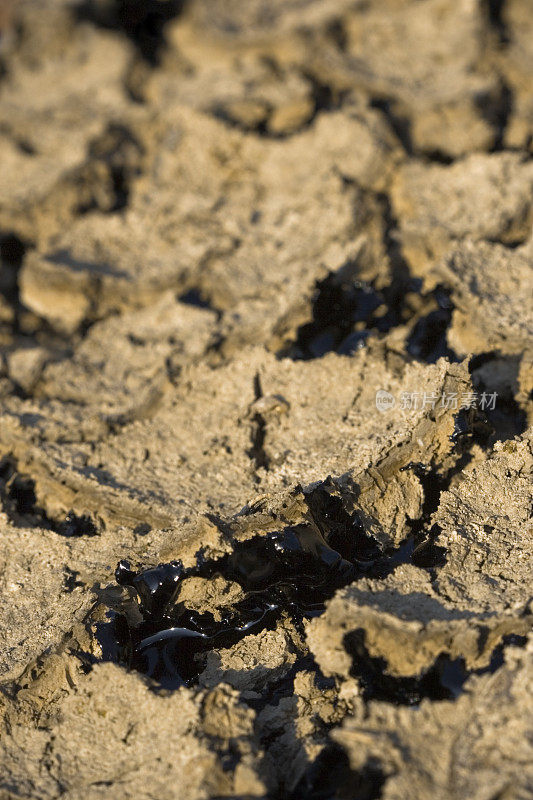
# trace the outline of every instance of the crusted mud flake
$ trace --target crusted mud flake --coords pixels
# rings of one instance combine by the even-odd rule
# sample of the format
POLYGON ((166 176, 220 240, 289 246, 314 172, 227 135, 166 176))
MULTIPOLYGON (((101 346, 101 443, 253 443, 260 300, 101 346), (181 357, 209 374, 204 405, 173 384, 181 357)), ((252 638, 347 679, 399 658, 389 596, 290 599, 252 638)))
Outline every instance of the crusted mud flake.
POLYGON ((510 648, 506 653, 504 666, 494 674, 471 679, 468 684, 468 691, 453 703, 424 701, 420 707, 414 709, 375 702, 366 713, 348 720, 331 735, 348 752, 351 768, 357 771, 369 762, 380 764, 386 779, 381 796, 385 798, 401 798, 408 794, 412 797, 460 798, 466 796, 477 798, 500 796, 527 798, 531 793, 533 784, 528 733, 532 711, 531 678, 531 645, 526 649, 510 648), (408 749, 409 759, 404 757, 408 749))
POLYGON ((432 276, 428 268, 447 252, 455 242, 468 237, 477 241, 491 241, 513 246, 525 242, 530 235, 532 222, 532 207, 533 164, 520 153, 504 152, 488 154, 472 154, 450 165, 434 164, 429 165, 419 161, 408 162, 400 171, 394 183, 391 195, 394 213, 399 222, 399 232, 405 257, 416 275, 432 281, 432 276))
POLYGON ((533 315, 530 308, 530 299, 533 293, 533 276, 530 260, 522 248, 510 249, 498 244, 467 241, 448 254, 438 270, 446 284, 453 287, 451 297, 454 308, 448 340, 457 354, 497 352, 507 355, 524 353, 530 350, 533 336, 533 315), (519 315, 513 310, 515 303, 522 310, 519 315))
MULTIPOLYGON (((462 660, 469 671, 489 667, 495 647, 508 635, 524 636, 530 630, 533 619, 527 600, 511 610, 485 613, 454 605, 435 591, 426 572, 409 565, 398 567, 392 575, 383 581, 362 580, 337 595, 328 605, 326 613, 308 626, 309 643, 321 668, 328 674, 347 675, 360 669, 363 681, 365 668, 371 668, 376 659, 381 659, 383 672, 394 677, 422 677, 444 654, 452 661, 462 660)), ((367 690, 372 694, 373 688, 370 682, 367 690)))

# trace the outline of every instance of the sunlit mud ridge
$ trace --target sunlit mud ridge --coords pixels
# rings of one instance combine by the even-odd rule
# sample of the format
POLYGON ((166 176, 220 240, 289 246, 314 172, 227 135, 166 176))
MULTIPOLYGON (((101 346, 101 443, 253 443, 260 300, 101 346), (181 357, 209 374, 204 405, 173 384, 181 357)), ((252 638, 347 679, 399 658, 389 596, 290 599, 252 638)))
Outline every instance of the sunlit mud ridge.
POLYGON ((0 800, 123 800, 252 800, 524 800, 533 795, 533 645, 531 480, 533 461, 533 16, 527 0, 0 0, 0 800))

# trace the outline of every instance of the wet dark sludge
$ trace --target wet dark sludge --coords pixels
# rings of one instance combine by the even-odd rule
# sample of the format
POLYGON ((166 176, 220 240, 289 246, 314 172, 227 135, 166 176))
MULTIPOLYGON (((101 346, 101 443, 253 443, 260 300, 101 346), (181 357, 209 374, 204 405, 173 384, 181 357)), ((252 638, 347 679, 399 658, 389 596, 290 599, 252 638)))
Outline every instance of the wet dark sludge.
POLYGON ((236 543, 232 553, 216 561, 206 561, 199 553, 196 567, 184 568, 179 560, 136 572, 125 560, 119 563, 115 573, 118 584, 132 588, 137 596, 143 621, 136 627, 129 625, 124 616, 117 617, 114 623, 122 660, 132 668, 150 676, 164 686, 171 688, 192 682, 202 669, 200 655, 212 649, 229 647, 244 637, 275 626, 283 613, 288 614, 298 627, 305 618, 323 613, 325 601, 339 588, 348 584, 369 570, 381 554, 381 548, 363 529, 356 514, 349 515, 344 509, 342 501, 323 488, 316 488, 307 498, 312 521, 236 543), (181 582, 189 576, 212 578, 219 575, 240 585, 246 595, 230 608, 220 610, 221 620, 216 622, 212 614, 187 609, 179 600, 181 582))

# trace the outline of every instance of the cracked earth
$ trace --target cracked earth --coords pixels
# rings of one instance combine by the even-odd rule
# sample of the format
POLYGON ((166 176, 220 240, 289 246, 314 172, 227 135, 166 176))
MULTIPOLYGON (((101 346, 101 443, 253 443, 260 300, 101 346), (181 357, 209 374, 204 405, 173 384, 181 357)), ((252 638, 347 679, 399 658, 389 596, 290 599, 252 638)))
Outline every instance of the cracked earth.
POLYGON ((3 0, 0 14, 0 799, 252 800, 526 800, 533 797, 533 644, 531 479, 533 460, 533 16, 529 0, 3 0))

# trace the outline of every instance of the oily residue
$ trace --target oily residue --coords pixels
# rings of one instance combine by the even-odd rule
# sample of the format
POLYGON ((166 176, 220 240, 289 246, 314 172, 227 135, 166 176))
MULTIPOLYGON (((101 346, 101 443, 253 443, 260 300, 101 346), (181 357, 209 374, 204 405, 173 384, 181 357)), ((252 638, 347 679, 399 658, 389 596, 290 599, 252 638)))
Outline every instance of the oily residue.
POLYGON ((113 622, 120 651, 120 660, 131 668, 148 675, 165 687, 172 688, 192 683, 202 669, 201 654, 213 649, 229 647, 247 635, 274 627, 284 612, 300 627, 302 620, 322 613, 325 601, 338 589, 370 570, 382 554, 379 544, 365 532, 356 513, 349 514, 344 508, 341 499, 330 494, 326 488, 321 487, 308 494, 309 522, 290 526, 236 543, 230 554, 216 561, 208 561, 199 553, 195 567, 185 568, 179 560, 135 572, 125 560, 119 563, 115 573, 118 584, 135 590, 143 620, 136 626, 129 623, 124 615, 118 615, 113 622), (179 600, 181 582, 187 577, 213 578, 218 575, 241 585, 245 597, 230 608, 220 609, 220 621, 211 614, 188 609, 179 600))
POLYGON ((202 669, 201 661, 194 657, 211 649, 231 646, 247 635, 274 627, 283 612, 287 612, 296 622, 322 612, 324 601, 338 588, 353 580, 357 574, 357 567, 328 546, 315 527, 300 524, 237 544, 232 554, 218 562, 207 562, 187 571, 179 561, 138 572, 132 571, 126 561, 119 562, 116 572, 117 583, 132 587, 137 593, 143 620, 136 628, 125 623, 125 618, 115 624, 124 659, 132 668, 149 675, 162 685, 172 688, 192 682, 202 669), (179 602, 180 581, 189 576, 213 577, 218 574, 240 584, 246 596, 230 608, 221 610, 221 621, 215 621, 213 615, 183 608, 179 602))
MULTIPOLYGON (((417 530, 397 548, 385 550, 365 530, 357 511, 347 511, 344 502, 335 492, 335 483, 330 478, 304 493, 308 511, 308 520, 304 523, 287 526, 277 531, 257 535, 248 540, 234 543, 233 552, 217 560, 207 560, 200 550, 195 566, 187 568, 178 560, 135 571, 126 560, 119 562, 115 573, 117 584, 133 589, 143 620, 134 623, 126 613, 118 613, 96 633, 108 657, 148 676, 167 689, 193 685, 204 667, 204 655, 213 649, 230 647, 248 635, 275 628, 282 615, 288 616, 300 631, 304 620, 320 615, 334 592, 363 576, 384 577, 402 563, 412 563, 431 570, 445 559, 445 551, 433 543, 438 533, 436 526, 424 532, 417 530), (244 597, 231 606, 219 608, 217 618, 211 613, 188 608, 179 598, 183 580, 190 577, 213 578, 218 576, 241 586, 244 597)), ((423 699, 454 700, 460 693, 469 674, 461 658, 453 660, 442 654, 423 675, 410 678, 396 678, 388 675, 386 661, 371 657, 366 647, 364 629, 346 633, 343 645, 354 660, 351 673, 359 682, 365 700, 374 699, 405 705, 417 704, 423 699)), ((428 481, 427 469, 420 465, 408 465, 419 473, 428 481)), ((442 488, 436 477, 433 493, 438 496, 442 488)), ((498 668, 498 654, 496 650, 490 670, 498 668)), ((429 491, 428 505, 435 502, 429 491)))
MULTIPOLYGON (((137 597, 142 620, 134 624, 126 614, 118 613, 111 623, 114 640, 118 646, 110 657, 152 678, 162 687, 171 689, 193 684, 204 667, 202 655, 213 649, 230 647, 248 635, 275 628, 282 615, 287 615, 300 631, 303 620, 318 616, 324 611, 325 603, 337 590, 364 575, 382 577, 404 562, 435 566, 435 554, 424 551, 420 559, 415 537, 393 550, 385 550, 365 530, 357 511, 346 511, 343 500, 336 494, 334 482, 330 478, 305 493, 309 521, 235 543, 231 553, 218 560, 206 560, 200 551, 194 567, 185 568, 180 560, 135 571, 126 560, 119 562, 115 574, 118 585, 130 587, 137 597), (193 576, 210 579, 220 576, 241 586, 244 597, 230 607, 219 608, 219 618, 187 608, 179 599, 183 579, 193 576)), ((466 675, 459 664, 439 661, 426 676, 400 681, 387 678, 384 665, 369 657, 359 631, 347 635, 346 648, 354 657, 354 670, 366 696, 403 704, 418 703, 423 697, 452 698, 459 692, 466 675)))

